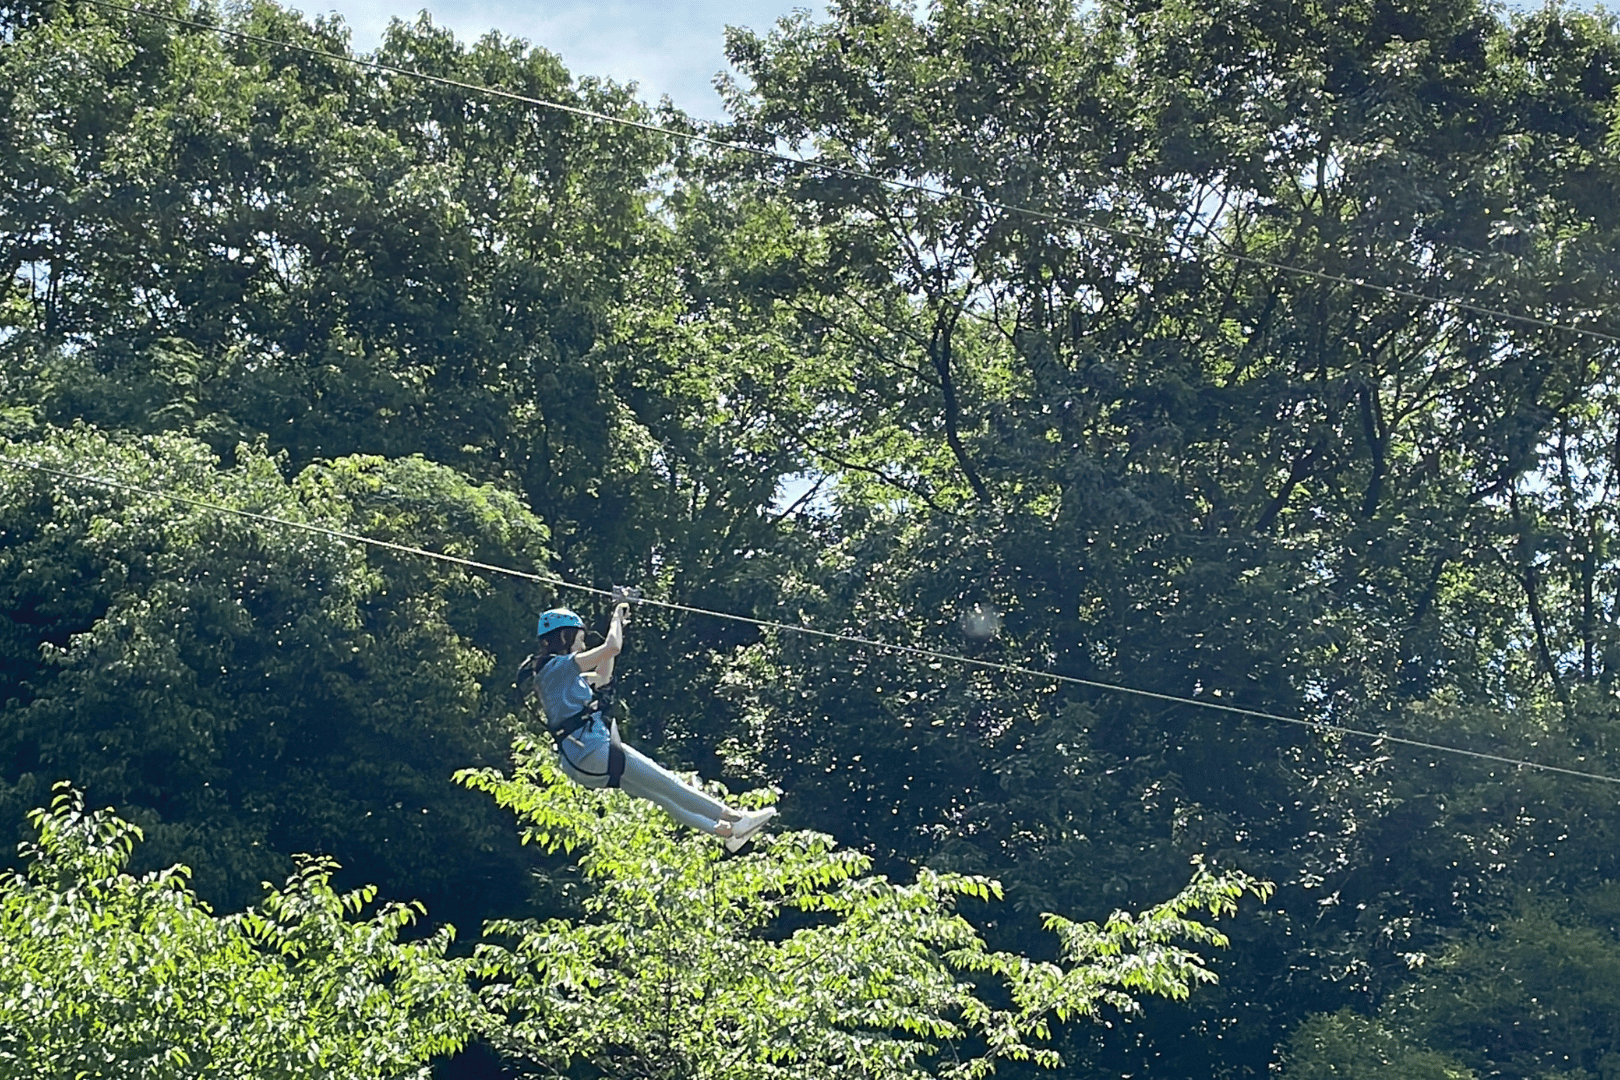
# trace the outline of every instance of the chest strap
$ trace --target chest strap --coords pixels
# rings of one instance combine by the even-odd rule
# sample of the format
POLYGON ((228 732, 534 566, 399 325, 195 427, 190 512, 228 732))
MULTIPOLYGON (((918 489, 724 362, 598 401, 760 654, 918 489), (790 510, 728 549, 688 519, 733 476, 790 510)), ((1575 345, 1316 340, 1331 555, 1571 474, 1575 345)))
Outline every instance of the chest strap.
MULTIPOLYGON (((581 769, 569 758, 569 765, 582 774, 591 776, 606 775, 609 788, 620 788, 626 762, 626 756, 615 720, 606 719, 606 714, 616 700, 616 683, 611 682, 594 689, 592 701, 582 710, 555 723, 547 721, 546 728, 557 744, 558 752, 566 757, 562 745, 565 739, 575 734, 594 720, 606 720, 609 738, 607 769, 604 774, 581 769)), ((532 703, 538 695, 532 691, 526 695, 532 703)), ((533 688, 534 676, 531 674, 528 683, 533 688)), ((520 674, 520 684, 525 681, 520 674)))

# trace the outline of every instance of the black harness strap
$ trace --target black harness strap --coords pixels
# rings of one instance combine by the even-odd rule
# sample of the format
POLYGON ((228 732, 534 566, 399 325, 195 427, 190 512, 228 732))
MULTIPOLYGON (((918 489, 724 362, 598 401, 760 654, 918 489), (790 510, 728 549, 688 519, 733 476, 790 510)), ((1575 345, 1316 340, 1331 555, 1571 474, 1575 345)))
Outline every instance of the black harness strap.
POLYGON ((626 756, 619 734, 616 721, 611 721, 609 727, 609 742, 607 767, 608 787, 617 789, 621 787, 621 782, 626 763, 626 756))
MULTIPOLYGON (((620 788, 623 774, 625 769, 626 757, 617 726, 616 720, 609 718, 608 723, 609 744, 607 770, 608 788, 620 788)), ((599 717, 607 717, 616 700, 617 686, 615 681, 610 681, 594 689, 592 706, 597 712, 599 717)))
MULTIPOLYGON (((554 724, 546 720, 545 726, 556 742, 558 751, 578 773, 589 776, 607 776, 607 787, 620 789, 626 762, 626 757, 616 723, 605 716, 615 701, 617 688, 613 681, 594 689, 592 700, 584 709, 554 724), (606 722, 609 738, 607 770, 601 773, 581 768, 563 750, 563 742, 594 720, 606 722)), ((519 670, 518 685, 525 700, 538 714, 538 673, 546 658, 537 655, 526 660, 519 670)))

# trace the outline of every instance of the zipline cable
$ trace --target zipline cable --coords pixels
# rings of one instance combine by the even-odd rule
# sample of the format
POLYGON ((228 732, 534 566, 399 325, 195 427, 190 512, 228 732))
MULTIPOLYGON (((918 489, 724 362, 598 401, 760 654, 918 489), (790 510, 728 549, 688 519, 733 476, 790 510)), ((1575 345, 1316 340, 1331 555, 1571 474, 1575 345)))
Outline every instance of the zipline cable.
MULTIPOLYGON (((1176 695, 913 646, 651 598, 641 598, 637 603, 689 614, 752 625, 764 629, 843 642, 910 657, 965 666, 1204 709, 1411 748, 1466 757, 1486 762, 1620 785, 1620 778, 1593 772, 1372 731, 1224 703, 1176 695)), ((68 481, 99 486, 183 504, 260 523, 289 528, 546 585, 611 598, 614 591, 585 585, 554 576, 534 573, 310 523, 220 505, 208 501, 100 477, 66 472, 40 463, 0 456, 0 464, 32 471, 68 481)))
MULTIPOLYGON (((919 182, 880 177, 867 172, 823 161, 793 157, 777 151, 672 128, 360 57, 345 55, 147 9, 122 5, 106 0, 84 0, 91 5, 343 63, 555 111, 593 121, 619 125, 734 152, 774 160, 801 169, 878 184, 893 190, 964 203, 978 208, 1157 245, 1168 241, 1149 233, 939 188, 919 182)), ((1224 259, 1282 273, 1533 327, 1581 336, 1611 344, 1620 344, 1620 335, 1490 307, 1450 297, 1423 293, 1411 288, 1380 284, 1334 272, 1297 266, 1229 250, 1193 254, 1193 261, 1224 259)))

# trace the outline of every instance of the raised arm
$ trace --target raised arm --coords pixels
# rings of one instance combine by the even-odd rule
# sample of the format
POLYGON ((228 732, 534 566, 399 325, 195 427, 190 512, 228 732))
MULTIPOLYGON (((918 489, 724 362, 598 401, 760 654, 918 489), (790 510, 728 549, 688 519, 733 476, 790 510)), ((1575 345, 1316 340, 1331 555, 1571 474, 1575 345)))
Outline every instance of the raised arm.
POLYGON ((629 604, 622 603, 616 606, 605 639, 601 645, 575 654, 574 658, 585 678, 594 686, 601 686, 611 681, 615 659, 623 648, 624 628, 629 616, 629 604))

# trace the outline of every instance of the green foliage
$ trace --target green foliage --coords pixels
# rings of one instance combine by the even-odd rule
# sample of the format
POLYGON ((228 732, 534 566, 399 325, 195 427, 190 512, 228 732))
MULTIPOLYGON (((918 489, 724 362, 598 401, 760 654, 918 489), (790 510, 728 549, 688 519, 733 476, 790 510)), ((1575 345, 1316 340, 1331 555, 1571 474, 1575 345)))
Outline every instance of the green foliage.
POLYGON ((1041 963, 990 948, 975 927, 955 910, 957 897, 999 901, 1002 887, 990 879, 919 869, 909 885, 872 873, 871 860, 813 832, 785 832, 757 839, 752 854, 728 859, 716 841, 684 830, 650 805, 619 794, 588 791, 566 780, 537 745, 519 744, 519 767, 511 778, 492 770, 462 772, 459 779, 519 814, 527 841, 577 853, 579 917, 496 922, 488 930, 513 944, 480 946, 479 955, 499 982, 487 992, 490 1004, 508 1015, 507 1049, 559 1071, 586 1060, 606 1075, 688 1077, 820 1077, 843 1071, 873 1077, 983 1077, 1002 1059, 1057 1066, 1060 1058, 1044 1046, 1052 1018, 1097 1017, 1105 1007, 1134 1013, 1138 995, 1185 997, 1197 983, 1215 980, 1199 953, 1179 942, 1222 947, 1226 937, 1191 915, 1230 916, 1244 892, 1267 896, 1271 887, 1237 872, 1199 872, 1178 896, 1139 914, 1117 913, 1101 925, 1046 916, 1059 941, 1060 963, 1041 963))
MULTIPOLYGON (((777 328, 815 367, 823 410, 789 432, 839 484, 819 564, 788 583, 786 605, 816 626, 1295 716, 1312 716, 1612 773, 1606 695, 1613 652, 1613 350, 1602 343, 1360 288, 1322 275, 1412 289, 1561 321, 1607 310, 1602 279, 1619 232, 1614 19, 1554 8, 1506 21, 1467 1, 1407 10, 1375 5, 939 3, 928 7, 850 0, 763 32, 733 32, 735 136, 944 191, 944 197, 724 155, 704 174, 715 189, 781 209, 798 236, 762 246, 746 291, 784 314, 777 328), (959 620, 977 604, 1005 613, 999 640, 968 641, 959 620), (1081 224, 1060 225, 986 204, 1027 205, 1081 224)), ((1495 907, 1517 872, 1548 888, 1615 867, 1599 843, 1550 880, 1519 844, 1556 821, 1611 823, 1607 803, 1504 773, 1154 702, 814 647, 786 636, 758 642, 726 690, 755 723, 758 772, 804 799, 814 822, 898 862, 921 858, 1003 879, 1016 903, 1041 907, 1054 895, 1120 905, 1164 883, 1197 850, 1281 880, 1280 906, 1248 943, 1251 963, 1133 1052, 1104 1047, 1099 1071, 1250 1075, 1301 1013, 1371 1006, 1411 977, 1396 951, 1436 946, 1495 907), (1212 1063, 1206 1031, 1227 1031, 1212 1063)))
MULTIPOLYGON (((1614 682, 1620 663, 1616 353, 1607 343, 1413 298, 1412 291, 1610 332, 1620 198, 1620 38, 1613 16, 1556 6, 1508 15, 1472 0, 1425 3, 858 1, 731 36, 730 137, 941 190, 942 198, 522 107, 81 4, 0 3, 0 436, 61 466, 601 584, 634 578, 662 597, 762 617, 1618 775, 1614 682), (778 506, 780 480, 802 472, 816 495, 778 506), (974 609, 1000 612, 999 637, 963 633, 974 609), (1066 225, 996 208, 999 200, 1062 215, 1066 225)), ((1058 687, 671 612, 643 610, 622 669, 634 738, 662 756, 792 792, 786 812, 901 881, 923 866, 1006 883, 997 949, 1051 956, 1035 912, 1148 908, 1180 888, 1193 853, 1280 881, 1277 904, 1229 927, 1235 944, 1219 985, 1134 1018, 1125 1037, 1090 1024, 1054 1028, 1052 1041, 946 1009, 972 1061, 995 1030, 1103 1075, 1257 1076, 1291 1036, 1293 1070, 1612 1073, 1607 918, 1591 900, 1620 874, 1620 812, 1599 787, 1071 686, 1058 687), (1481 990, 1499 967, 1520 981, 1481 990)), ((392 894, 432 896, 434 914, 521 910, 527 865, 482 799, 446 787, 449 768, 498 764, 508 732, 506 679, 545 595, 470 573, 92 489, 9 475, 0 479, 0 813, 20 815, 69 774, 147 828, 141 858, 195 865, 199 894, 242 898, 292 850, 327 850, 392 894)), ((547 51, 493 35, 467 44, 422 20, 390 29, 379 59, 646 120, 627 88, 569 74, 547 51)), ((344 54, 343 26, 259 3, 224 13, 227 25, 344 54)), ((767 942, 833 925, 761 893, 782 915, 767 942)), ((1154 919, 1084 932, 1160 950, 1154 919)), ((993 1016, 1012 1015, 1013 978, 989 972, 993 1016)), ((638 1059, 677 1072, 685 1063, 643 1040, 638 1059)))
POLYGON ((1475 1074, 1455 1061, 1409 1044, 1378 1022, 1347 1012, 1315 1016, 1303 1023, 1290 1038, 1284 1056, 1284 1066, 1280 1074, 1286 1080, 1474 1080, 1475 1074))
MULTIPOLYGON (((297 465, 354 453, 427 456, 481 476, 515 475, 536 490, 578 445, 603 449, 607 433, 586 408, 601 401, 597 371, 579 363, 603 335, 610 306, 646 227, 646 186, 664 151, 656 135, 541 108, 463 103, 463 92, 88 4, 67 4, 9 26, 0 54, 7 290, 0 345, 11 373, 3 388, 61 424, 76 418, 137 432, 187 430, 226 452, 239 440, 267 437, 297 465)), ((573 80, 552 53, 492 34, 468 46, 426 19, 391 25, 375 60, 590 110, 647 118, 627 90, 598 79, 573 80)), ((262 37, 351 56, 341 22, 314 21, 264 2, 229 11, 223 25, 262 37)), ((176 1, 166 11, 205 24, 219 17, 211 8, 176 1)))
POLYGON ((1458 942, 1424 965, 1415 984, 1402 990, 1384 1010, 1431 1046, 1444 1049, 1483 1075, 1517 1078, 1563 1077, 1608 1079, 1620 1070, 1620 904, 1613 884, 1566 902, 1522 898, 1510 915, 1458 942))
POLYGON ((1469 1080, 1476 1076, 1496 1076, 1521 1080, 1605 1080, 1620 1068, 1617 989, 1620 980, 1620 907, 1612 883, 1559 903, 1523 895, 1502 918, 1429 955, 1419 952, 1407 954, 1415 979, 1387 1000, 1375 1021, 1345 1012, 1308 1018, 1289 1039, 1284 1080, 1324 1080, 1331 1077, 1432 1077, 1436 1080, 1469 1080))
POLYGON ((18 820, 65 776, 118 803, 146 831, 148 866, 182 862, 196 870, 198 892, 216 903, 239 907, 255 895, 259 881, 285 876, 287 851, 336 853, 350 873, 429 897, 438 916, 479 919, 491 902, 514 904, 527 894, 522 858, 491 810, 448 782, 453 766, 500 760, 506 746, 509 702, 502 683, 518 661, 511 628, 525 622, 539 597, 522 583, 172 501, 162 493, 487 560, 546 559, 545 530, 511 498, 422 460, 344 459, 306 469, 290 482, 262 451, 243 446, 228 470, 200 442, 176 436, 117 441, 89 430, 47 431, 36 441, 3 444, 3 455, 56 468, 58 476, 9 467, 0 471, 0 757, 0 808, 18 820), (161 494, 145 495, 70 479, 96 476, 161 494))
POLYGON ((76 1080, 137 1076, 151 1080, 203 1076, 248 1076, 277 1080, 317 1076, 356 1080, 426 1077, 429 1058, 458 1050, 472 1035, 480 1011, 470 984, 471 962, 446 958, 450 931, 404 944, 398 940, 420 909, 391 903, 362 919, 375 891, 369 888, 339 895, 330 885, 332 862, 309 859, 281 890, 271 888, 257 909, 219 918, 192 892, 183 866, 135 877, 123 872, 142 831, 107 810, 86 812, 81 794, 60 785, 50 808, 29 815, 39 839, 27 847, 28 871, 0 880, 0 1077, 70 1077, 76 1080))

